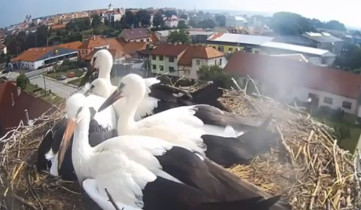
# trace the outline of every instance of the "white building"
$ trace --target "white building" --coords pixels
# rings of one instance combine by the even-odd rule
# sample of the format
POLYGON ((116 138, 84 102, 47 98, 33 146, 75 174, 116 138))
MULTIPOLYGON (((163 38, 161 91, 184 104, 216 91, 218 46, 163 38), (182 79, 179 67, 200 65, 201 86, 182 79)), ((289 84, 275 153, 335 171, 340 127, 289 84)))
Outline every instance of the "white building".
POLYGON ((178 25, 179 21, 177 16, 173 15, 173 16, 165 20, 164 24, 166 24, 164 25, 170 28, 174 28, 179 26, 178 25))
POLYGON ((237 28, 244 27, 247 23, 247 22, 246 18, 245 18, 241 16, 237 15, 235 16, 228 16, 226 19, 226 26, 228 27, 232 27, 237 28))
POLYGON ((357 100, 361 93, 360 89, 361 81, 361 75, 354 74, 350 72, 342 71, 328 67, 323 67, 303 62, 283 58, 264 55, 259 55, 248 53, 238 53, 233 54, 224 70, 233 74, 237 74, 242 77, 247 75, 256 80, 260 87, 261 91, 265 94, 285 103, 289 103, 296 99, 302 102, 306 102, 311 99, 312 106, 316 108, 326 106, 336 110, 342 110, 347 113, 354 114, 361 117, 361 111, 357 100))
POLYGON ((160 74, 172 76, 177 77, 183 77, 187 79, 194 80, 198 80, 198 72, 201 67, 205 65, 209 66, 214 65, 219 66, 223 68, 227 63, 224 54, 212 48, 204 46, 177 45, 168 44, 159 44, 150 54, 150 66, 152 73, 156 74, 160 74))
POLYGON ((50 47, 31 48, 22 53, 18 56, 12 59, 11 58, 11 62, 15 68, 29 70, 34 70, 54 64, 65 59, 76 60, 78 56, 78 51, 76 50, 64 48, 56 46, 50 47))
POLYGON ((4 44, 0 43, 0 56, 2 53, 6 55, 7 53, 7 48, 4 44))

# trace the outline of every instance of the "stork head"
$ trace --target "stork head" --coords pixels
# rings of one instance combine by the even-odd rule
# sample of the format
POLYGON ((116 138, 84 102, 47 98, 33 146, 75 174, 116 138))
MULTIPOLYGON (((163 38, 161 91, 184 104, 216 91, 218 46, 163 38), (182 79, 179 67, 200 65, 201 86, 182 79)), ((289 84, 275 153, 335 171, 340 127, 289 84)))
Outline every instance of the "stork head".
POLYGON ((140 76, 136 74, 129 74, 124 77, 123 77, 119 83, 117 88, 107 99, 98 110, 99 112, 103 110, 117 101, 121 98, 123 97, 129 99, 134 98, 139 99, 144 97, 146 93, 146 86, 143 78, 140 76))

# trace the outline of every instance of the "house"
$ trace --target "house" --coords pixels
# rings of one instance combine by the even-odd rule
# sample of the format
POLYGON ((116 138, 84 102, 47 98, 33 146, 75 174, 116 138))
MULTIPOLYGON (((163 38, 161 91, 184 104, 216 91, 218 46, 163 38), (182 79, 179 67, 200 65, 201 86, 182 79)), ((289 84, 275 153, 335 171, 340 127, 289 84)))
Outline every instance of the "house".
POLYGON ((127 42, 152 42, 151 38, 152 40, 151 34, 147 29, 143 28, 135 28, 131 29, 125 29, 121 32, 120 37, 124 39, 127 42))
POLYGON ((5 41, 5 33, 2 31, 0 31, 0 44, 4 43, 5 41))
POLYGON ((167 27, 171 28, 175 28, 179 26, 178 25, 179 21, 177 16, 173 15, 171 16, 173 17, 168 18, 164 21, 164 25, 167 27))
POLYGON ((62 30, 66 29, 66 24, 58 24, 50 26, 51 29, 54 30, 62 30))
POLYGON ((29 121, 33 120, 52 108, 52 105, 23 91, 17 88, 16 85, 10 82, 5 82, 0 84, 0 136, 4 136, 8 131, 18 126, 21 120, 25 125, 29 123, 29 121))
POLYGON ((108 49, 112 54, 114 58, 114 63, 121 63, 124 59, 136 56, 138 50, 142 50, 146 49, 147 43, 143 42, 127 42, 122 38, 106 38, 99 36, 93 36, 83 43, 79 48, 80 56, 83 60, 90 61, 92 56, 97 50, 102 49, 108 49))
POLYGON ((336 54, 340 53, 342 49, 343 45, 343 40, 331 35, 331 34, 324 32, 320 33, 308 32, 307 32, 302 35, 305 39, 306 39, 311 41, 313 46, 314 47, 327 50, 336 54))
POLYGON ((204 65, 217 65, 223 68, 227 62, 224 54, 213 48, 204 46, 181 45, 163 44, 158 44, 155 49, 150 52, 150 64, 151 72, 155 74, 163 74, 175 77, 183 77, 187 79, 194 80, 198 80, 198 70, 204 65))
POLYGON ((7 52, 7 48, 4 44, 0 43, 0 55, 3 54, 5 54, 6 56, 7 52))
POLYGON ((227 27, 233 27, 237 29, 237 28, 246 26, 247 22, 247 19, 242 16, 236 15, 234 16, 230 16, 226 17, 226 23, 225 23, 227 27))
POLYGON ((104 21, 106 20, 111 24, 113 25, 116 21, 120 21, 124 14, 123 10, 119 9, 120 8, 116 9, 112 9, 112 5, 110 3, 109 7, 108 12, 107 10, 104 14, 103 12, 103 17, 104 21))
POLYGON ((264 94, 272 97, 284 103, 289 103, 296 99, 303 102, 307 102, 310 98, 315 107, 327 106, 333 109, 340 109, 347 113, 355 114, 361 117, 361 110, 356 100, 360 95, 361 79, 361 75, 357 75, 349 72, 341 71, 328 67, 322 67, 303 62, 277 57, 238 52, 233 54, 225 68, 225 71, 231 74, 240 76, 240 83, 246 83, 245 77, 249 76, 255 80, 260 87, 260 91, 264 94))
POLYGON ((244 51, 251 52, 255 49, 257 49, 263 44, 267 42, 273 41, 273 37, 264 36, 252 35, 237 34, 227 33, 217 33, 213 35, 207 40, 207 45, 216 49, 217 49, 222 52, 228 53, 232 53, 238 51, 244 51))
POLYGON ((54 64, 65 59, 76 60, 78 56, 78 50, 69 49, 57 46, 50 46, 52 47, 47 47, 31 48, 27 50, 11 60, 11 62, 14 66, 16 68, 30 70, 35 70, 47 66, 54 64))
MULTIPOLYGON (((206 43, 209 37, 210 38, 214 33, 214 32, 202 30, 195 30, 191 29, 187 32, 192 43, 206 43)), ((175 30, 164 30, 160 31, 156 31, 154 32, 155 36, 159 39, 160 42, 166 43, 168 38, 169 33, 175 30)), ((177 30, 178 32, 178 29, 174 29, 177 30)))
POLYGON ((332 66, 336 58, 336 55, 326 50, 315 48, 302 46, 277 42, 266 42, 266 43, 259 45, 261 46, 257 49, 253 50, 254 53, 270 55, 281 54, 295 54, 300 53, 311 63, 315 65, 326 66, 332 66))

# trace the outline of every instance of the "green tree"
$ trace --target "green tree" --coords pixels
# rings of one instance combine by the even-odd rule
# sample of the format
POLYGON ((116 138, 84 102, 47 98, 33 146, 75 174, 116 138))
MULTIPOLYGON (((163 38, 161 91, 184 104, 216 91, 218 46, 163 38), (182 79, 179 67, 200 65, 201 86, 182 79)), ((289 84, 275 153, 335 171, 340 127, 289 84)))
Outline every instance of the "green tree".
POLYGON ((346 43, 345 43, 341 54, 337 56, 335 61, 334 66, 337 66, 343 69, 351 69, 349 70, 360 69, 361 67, 361 47, 357 45, 346 43))
POLYGON ((36 36, 36 45, 37 47, 42 46, 47 46, 47 42, 48 38, 50 35, 49 30, 48 32, 48 27, 44 25, 40 26, 37 30, 35 34, 36 36))
POLYGON ((180 29, 187 29, 188 27, 185 23, 185 22, 186 21, 182 20, 178 22, 178 26, 176 26, 180 29))
POLYGON ((199 69, 198 74, 198 76, 200 80, 210 81, 219 82, 223 88, 230 88, 232 84, 231 76, 224 72, 222 68, 218 66, 203 66, 199 69))
POLYGON ((130 27, 133 27, 135 25, 136 19, 135 15, 132 13, 134 12, 132 12, 128 10, 129 11, 126 11, 124 20, 126 25, 127 25, 128 29, 130 27))
POLYGON ((186 43, 190 43, 189 37, 186 30, 182 29, 178 30, 176 30, 170 31, 170 32, 167 38, 168 42, 175 43, 180 43, 184 44, 186 43))
POLYGON ((162 27, 164 26, 164 22, 162 14, 158 12, 158 13, 155 14, 153 18, 153 26, 157 28, 162 27))
POLYGON ((164 12, 165 16, 168 18, 172 17, 174 14, 176 17, 177 13, 175 10, 168 10, 164 12))
POLYGON ((197 23, 195 19, 190 19, 188 23, 188 25, 195 28, 196 26, 197 28, 197 23))
POLYGON ((27 78, 25 74, 21 73, 17 78, 16 81, 17 87, 20 87, 22 89, 26 89, 27 86, 30 82, 28 78, 27 78))
POLYGON ((135 18, 136 20, 136 24, 138 27, 140 23, 140 26, 145 27, 149 26, 150 24, 150 18, 151 18, 149 13, 147 13, 149 12, 145 10, 141 10, 137 12, 135 18))
POLYGON ((271 22, 271 26, 274 31, 278 34, 283 35, 297 35, 305 33, 303 32, 315 31, 315 27, 312 24, 310 20, 298 14, 286 12, 278 12, 273 15, 271 22))
POLYGON ((188 19, 188 16, 187 15, 183 13, 183 14, 180 15, 180 18, 183 19, 188 19))
POLYGON ((223 26, 224 27, 226 23, 226 16, 224 15, 216 15, 215 20, 216 18, 216 22, 217 22, 219 26, 223 26))
POLYGON ((101 21, 101 17, 98 15, 96 14, 92 16, 92 24, 91 25, 93 29, 97 28, 102 22, 101 21))
POLYGON ((324 24, 324 28, 334 30, 342 31, 346 31, 346 28, 344 24, 340 23, 341 22, 334 20, 332 20, 324 24))

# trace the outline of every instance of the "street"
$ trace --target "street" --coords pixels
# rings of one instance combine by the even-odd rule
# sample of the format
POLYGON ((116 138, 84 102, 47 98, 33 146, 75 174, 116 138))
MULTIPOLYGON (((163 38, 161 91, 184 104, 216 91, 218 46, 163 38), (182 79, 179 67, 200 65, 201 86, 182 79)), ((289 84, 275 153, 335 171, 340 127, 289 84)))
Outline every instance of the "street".
MULTIPOLYGON (((56 81, 49 79, 45 77, 46 89, 46 90, 50 90, 49 89, 55 94, 62 98, 66 98, 72 94, 73 93, 77 91, 77 89, 69 86, 61 82, 56 81)), ((38 87, 45 89, 44 86, 44 80, 42 75, 39 75, 31 78, 29 78, 31 83, 35 85, 38 85, 38 87)))

